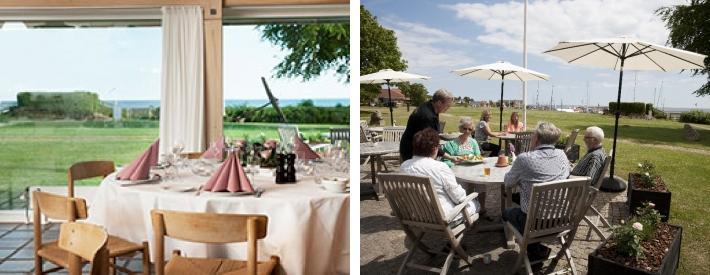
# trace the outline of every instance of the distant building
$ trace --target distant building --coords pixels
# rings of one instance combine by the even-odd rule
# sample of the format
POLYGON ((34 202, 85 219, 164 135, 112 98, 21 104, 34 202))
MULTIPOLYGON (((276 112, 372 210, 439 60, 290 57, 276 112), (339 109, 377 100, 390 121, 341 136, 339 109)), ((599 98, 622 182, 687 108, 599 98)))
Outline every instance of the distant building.
MULTIPOLYGON (((399 88, 395 87, 391 87, 390 91, 391 93, 391 100, 395 105, 393 106, 399 106, 403 104, 407 101, 409 100, 402 92, 399 88)), ((382 88, 378 96, 378 102, 386 106, 387 106, 390 101, 390 94, 388 94, 388 92, 387 88, 382 88)))

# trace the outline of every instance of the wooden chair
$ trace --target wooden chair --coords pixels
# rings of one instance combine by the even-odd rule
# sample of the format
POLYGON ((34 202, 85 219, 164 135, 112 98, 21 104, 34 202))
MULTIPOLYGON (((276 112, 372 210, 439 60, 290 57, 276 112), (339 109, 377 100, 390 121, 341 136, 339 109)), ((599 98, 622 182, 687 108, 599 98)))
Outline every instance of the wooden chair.
POLYGON ((194 159, 200 159, 204 152, 184 152, 186 153, 181 153, 180 156, 187 159, 191 160, 194 159))
POLYGON ((269 260, 264 262, 257 262, 257 240, 266 237, 268 217, 263 215, 222 214, 206 213, 194 213, 153 209, 151 213, 156 252, 155 257, 155 267, 157 275, 170 274, 221 274, 227 272, 234 272, 234 274, 247 274, 251 275, 260 274, 272 274, 276 269, 279 263, 279 257, 271 256, 269 260), (170 261, 165 265, 164 260, 164 236, 187 241, 207 243, 220 243, 247 242, 247 261, 224 259, 210 259, 182 257, 179 250, 174 250, 170 261))
POLYGON ((68 197, 74 197, 74 181, 97 177, 101 176, 104 178, 115 171, 115 166, 113 161, 87 161, 83 162, 74 163, 68 170, 68 197))
POLYGON ((378 175, 378 181, 395 215, 399 220, 406 236, 415 243, 406 256, 397 273, 402 274, 406 267, 445 274, 456 255, 471 265, 470 260, 460 243, 466 231, 473 228, 475 222, 480 216, 476 213, 469 213, 465 206, 479 194, 472 193, 453 209, 450 215, 445 215, 435 194, 429 178, 396 173, 378 175), (426 232, 444 235, 451 246, 450 252, 445 253, 432 250, 421 242, 426 232), (436 254, 447 255, 443 266, 439 268, 410 263, 410 259, 418 249, 432 257, 436 254), (458 215, 463 215, 464 222, 453 227, 451 226, 458 215))
MULTIPOLYGON (((599 189, 604 179, 604 177, 607 173, 610 167, 611 160, 611 156, 613 153, 613 148, 605 158, 603 166, 596 175, 592 178, 593 182, 593 188, 599 189)), ((606 240, 607 238, 596 225, 596 221, 592 222, 590 218, 584 215, 583 220, 589 225, 589 229, 587 233, 586 240, 589 240, 591 236, 591 232, 594 231, 602 240, 606 240)), ((604 226, 611 228, 610 224, 606 218, 592 205, 588 208, 597 216, 599 221, 601 221, 604 226)))
POLYGON ((525 132, 521 132, 515 133, 515 139, 513 145, 514 143, 515 149, 515 154, 518 155, 523 154, 521 153, 527 152, 533 149, 531 145, 532 145, 531 139, 532 139, 533 132, 531 131, 527 131, 525 132))
MULTIPOLYGON (((33 202, 33 223, 35 255, 35 274, 42 274, 59 270, 65 268, 69 268, 68 257, 66 251, 58 248, 56 241, 42 243, 42 231, 41 216, 43 215, 54 220, 73 221, 86 219, 88 215, 86 201, 81 198, 74 198, 38 191, 32 192, 33 202), (58 266, 45 272, 42 268, 42 264, 43 260, 47 260, 58 266)), ((116 258, 120 256, 130 256, 137 252, 142 252, 143 274, 150 274, 150 265, 148 243, 137 244, 118 237, 108 235, 108 248, 109 260, 114 273, 117 270, 131 274, 135 273, 123 267, 115 265, 116 258)))
POLYGON ((70 275, 82 275, 82 260, 91 262, 92 266, 90 274, 97 275, 104 275, 109 273, 108 252, 107 248, 108 240, 108 235, 104 229, 99 226, 93 224, 68 222, 61 225, 58 242, 58 247, 67 252, 69 265, 68 270, 70 275))
POLYGON ((548 267, 547 272, 551 272, 559 259, 564 255, 568 261, 572 273, 576 275, 576 267, 569 249, 579 224, 581 220, 596 194, 595 190, 589 186, 590 177, 570 179, 532 185, 531 198, 537 198, 529 200, 527 217, 523 232, 519 232, 510 222, 505 222, 506 235, 513 234, 520 251, 517 259, 509 275, 516 273, 523 264, 528 274, 533 274, 530 261, 527 256, 527 245, 531 243, 559 240, 561 244, 560 251, 555 255, 543 260, 532 262, 532 264, 553 258, 552 264, 548 267))
POLYGON ((349 128, 330 128, 330 136, 331 144, 335 144, 337 140, 341 140, 345 141, 350 142, 350 132, 349 128))
POLYGON ((576 141, 576 139, 580 130, 581 129, 574 129, 570 134, 567 139, 567 142, 565 143, 564 152, 567 154, 572 148, 576 141))

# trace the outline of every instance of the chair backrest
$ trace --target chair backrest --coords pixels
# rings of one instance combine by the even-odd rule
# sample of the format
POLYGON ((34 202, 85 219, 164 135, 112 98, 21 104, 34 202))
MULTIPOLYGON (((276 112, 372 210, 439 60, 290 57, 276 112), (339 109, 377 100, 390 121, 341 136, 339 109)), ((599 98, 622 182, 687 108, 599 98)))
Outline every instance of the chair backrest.
POLYGON ((580 130, 581 129, 574 129, 570 134, 565 145, 564 151, 566 152, 570 151, 570 150, 575 143, 577 136, 580 130))
POLYGON ((444 129, 445 129, 446 121, 439 121, 440 126, 439 133, 443 133, 445 132, 444 129))
POLYGON ((368 124, 366 120, 360 120, 360 126, 366 128, 368 127, 368 124))
POLYGON ((47 217, 53 219, 73 222, 78 219, 86 219, 88 215, 87 210, 86 201, 81 198, 73 198, 40 191, 32 191, 33 217, 33 242, 35 249, 35 255, 42 246, 42 236, 43 228, 41 218, 43 214, 47 217))
POLYGON ((387 199, 393 211, 404 226, 409 226, 439 230, 444 230, 446 226, 444 218, 444 213, 434 192, 429 178, 398 173, 390 173, 386 174, 379 174, 377 179, 382 188, 387 199))
POLYGON ((602 169, 599 169, 597 175, 596 175, 592 178, 593 182, 593 186, 597 189, 599 189, 604 179, 604 177, 607 173, 610 168, 611 158, 612 160, 613 148, 606 157, 605 156, 604 163, 602 169))
POLYGON ((361 125, 360 128, 360 143, 365 143, 370 141, 370 137, 367 134, 366 128, 361 125))
POLYGON ((106 231, 99 226, 93 224, 68 222, 68 223, 61 224, 58 242, 58 247, 69 252, 69 274, 76 275, 82 274, 80 257, 92 263, 91 274, 108 274, 109 267, 107 246, 108 240, 108 235, 106 231))
POLYGON ((383 128, 382 141, 387 142, 400 142, 400 141, 405 130, 405 126, 391 126, 389 127, 385 127, 383 128))
POLYGON ((74 194, 74 181, 79 180, 97 177, 105 177, 114 172, 115 170, 115 165, 113 161, 87 161, 75 163, 69 168, 67 173, 68 177, 68 196, 73 198, 74 194))
POLYGON ((196 213, 153 209, 151 214, 156 250, 156 273, 160 275, 164 273, 164 236, 193 242, 210 243, 220 243, 247 242, 247 274, 255 274, 257 261, 257 239, 262 239, 266 237, 268 220, 268 216, 252 214, 230 214, 196 213))
POLYGON ((335 144, 338 140, 350 141, 350 129, 348 128, 330 128, 330 136, 331 144, 335 144))
POLYGON ((531 131, 524 131, 526 132, 521 132, 515 133, 515 141, 514 139, 515 151, 516 155, 520 155, 522 153, 527 152, 531 150, 532 138, 533 132, 531 131))
POLYGON ((531 199, 529 200, 527 218, 524 231, 524 237, 528 239, 559 233, 569 230, 574 230, 587 209, 588 198, 590 187, 589 188, 590 177, 569 179, 532 185, 531 199))

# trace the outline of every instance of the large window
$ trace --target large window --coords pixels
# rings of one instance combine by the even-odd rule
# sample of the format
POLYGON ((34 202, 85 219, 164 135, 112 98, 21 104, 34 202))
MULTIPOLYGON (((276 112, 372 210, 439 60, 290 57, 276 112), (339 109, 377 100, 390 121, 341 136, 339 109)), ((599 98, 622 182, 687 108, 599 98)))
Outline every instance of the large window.
MULTIPOLYGON (((72 24, 65 22, 29 22, 25 24, 5 22, 0 31, 0 129, 0 209, 24 208, 26 201, 20 199, 27 186, 66 186, 67 170, 74 162, 90 160, 114 160, 118 166, 127 164, 158 137, 158 121, 160 102, 161 32, 159 27, 85 27, 93 24, 72 24)), ((93 25, 111 26, 111 22, 100 22, 93 25)), ((98 180, 90 180, 79 184, 97 184, 98 180)))

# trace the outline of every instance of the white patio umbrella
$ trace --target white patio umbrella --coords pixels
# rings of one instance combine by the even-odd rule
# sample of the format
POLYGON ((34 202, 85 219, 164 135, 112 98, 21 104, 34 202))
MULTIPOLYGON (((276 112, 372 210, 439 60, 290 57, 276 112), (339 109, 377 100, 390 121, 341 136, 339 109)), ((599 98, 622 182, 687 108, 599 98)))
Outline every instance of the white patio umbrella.
POLYGON ((604 182, 602 186, 606 189, 620 191, 626 188, 622 180, 614 180, 614 172, 618 123, 620 115, 619 109, 623 75, 623 69, 666 71, 688 69, 704 69, 703 61, 707 57, 704 55, 647 42, 628 36, 622 36, 617 38, 594 39, 573 41, 563 41, 553 48, 544 52, 559 57, 572 64, 583 64, 619 70, 619 81, 616 106, 612 161, 610 171, 610 180, 604 182))
POLYGON ((390 83, 407 82, 411 80, 424 79, 428 79, 431 77, 420 75, 397 71, 390 69, 384 69, 374 73, 360 76, 360 84, 379 84, 386 83, 388 88, 389 106, 391 121, 391 125, 393 125, 393 111, 391 101, 391 96, 390 83))
POLYGON ((501 80, 501 93, 500 116, 500 131, 502 131, 503 102, 504 84, 505 79, 522 81, 535 80, 549 80, 549 76, 545 74, 514 65, 504 61, 497 61, 499 62, 455 70, 453 72, 460 76, 467 76, 491 80, 501 80))

